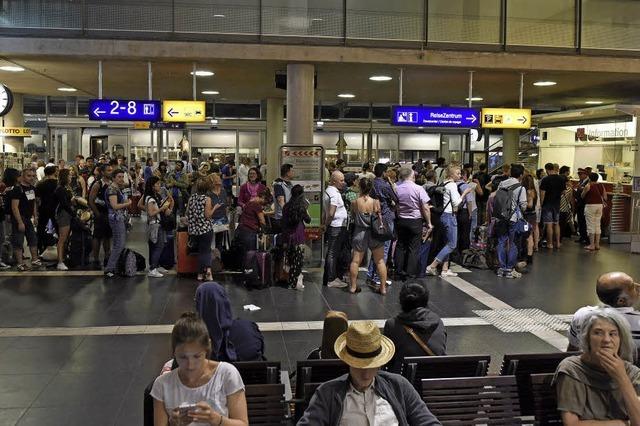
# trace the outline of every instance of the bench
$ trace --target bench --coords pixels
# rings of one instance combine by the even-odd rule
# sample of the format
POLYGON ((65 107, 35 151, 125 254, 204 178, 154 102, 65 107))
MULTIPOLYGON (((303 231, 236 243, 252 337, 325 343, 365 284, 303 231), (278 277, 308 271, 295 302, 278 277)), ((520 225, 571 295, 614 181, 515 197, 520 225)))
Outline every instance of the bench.
POLYGON ((546 374, 530 374, 531 386, 531 392, 533 407, 533 413, 536 425, 561 425, 562 423, 560 412, 557 409, 557 401, 555 388, 551 384, 554 376, 551 372, 546 374))
POLYGON ((286 420, 286 416, 284 396, 285 385, 281 384, 254 384, 245 386, 245 393, 247 405, 249 424, 254 425, 272 425, 283 424, 286 420))
POLYGON ((405 357, 402 364, 402 375, 413 384, 417 391, 420 392, 422 379, 439 378, 468 377, 475 377, 486 376, 491 358, 490 355, 449 355, 443 356, 405 357))

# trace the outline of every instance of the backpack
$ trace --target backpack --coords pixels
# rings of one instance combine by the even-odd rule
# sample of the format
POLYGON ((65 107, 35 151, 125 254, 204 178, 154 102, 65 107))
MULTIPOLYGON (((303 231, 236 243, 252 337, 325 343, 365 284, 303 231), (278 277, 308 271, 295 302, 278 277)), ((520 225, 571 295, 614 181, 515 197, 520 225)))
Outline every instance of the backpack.
POLYGON ((439 184, 431 186, 427 189, 427 193, 430 199, 432 207, 431 212, 438 214, 443 213, 445 209, 450 202, 444 205, 444 197, 446 190, 444 184, 439 184))
POLYGON ((129 277, 135 276, 138 271, 143 271, 146 267, 146 261, 144 257, 140 254, 130 249, 125 248, 121 253, 117 262, 116 271, 119 275, 129 277))
POLYGON ((463 251, 462 254, 462 266, 467 267, 471 267, 479 269, 489 269, 489 267, 484 250, 471 248, 463 251))
POLYGON ((513 203, 513 192, 522 186, 519 182, 513 185, 508 187, 500 187, 496 192, 495 199, 494 199, 492 216, 499 221, 506 222, 510 221, 513 214, 514 214, 513 203))

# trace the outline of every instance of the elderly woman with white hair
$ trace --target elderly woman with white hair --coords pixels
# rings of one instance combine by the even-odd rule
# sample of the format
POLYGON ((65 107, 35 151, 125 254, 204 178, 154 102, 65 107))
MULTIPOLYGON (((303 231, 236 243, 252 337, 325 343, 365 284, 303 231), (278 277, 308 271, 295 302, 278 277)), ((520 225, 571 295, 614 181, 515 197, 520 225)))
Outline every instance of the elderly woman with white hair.
POLYGON ((582 326, 581 343, 582 355, 565 358, 559 365, 554 378, 557 393, 558 409, 561 413, 563 424, 567 426, 589 424, 624 425, 640 425, 640 369, 632 364, 635 354, 635 349, 627 320, 615 309, 606 307, 594 310, 584 321, 582 326))

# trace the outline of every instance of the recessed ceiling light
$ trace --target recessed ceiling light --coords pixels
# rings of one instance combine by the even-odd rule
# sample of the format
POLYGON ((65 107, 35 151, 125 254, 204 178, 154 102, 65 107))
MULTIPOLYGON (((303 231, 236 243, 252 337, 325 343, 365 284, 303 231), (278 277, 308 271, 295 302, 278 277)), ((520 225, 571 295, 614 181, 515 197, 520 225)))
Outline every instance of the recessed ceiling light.
POLYGON ((604 104, 603 103, 603 101, 586 101, 585 104, 594 105, 604 104))
MULTIPOLYGON (((471 101, 482 101, 485 100, 481 97, 473 97, 472 96, 471 101)), ((466 101, 469 101, 469 98, 465 98, 466 101)))
POLYGON ((0 70, 10 72, 20 72, 25 71, 25 69, 19 66, 0 66, 0 70))
POLYGON ((57 89, 58 91, 67 92, 76 92, 77 90, 77 89, 70 87, 61 87, 57 89))
POLYGON ((380 82, 384 81, 388 81, 392 80, 392 77, 384 75, 375 75, 368 78, 370 79, 368 80, 380 82))
POLYGON ((538 81, 533 83, 534 86, 544 87, 549 86, 553 86, 557 84, 556 82, 552 81, 538 81))
MULTIPOLYGON (((202 70, 196 70, 195 73, 196 76, 201 77, 209 77, 215 75, 215 73, 210 71, 202 70)), ((195 74, 193 73, 195 72, 190 72, 191 75, 195 74)))
POLYGON ((208 90, 200 92, 205 95, 218 95, 219 93, 219 91, 208 90))
POLYGON ((214 14, 213 17, 216 18, 225 18, 225 15, 223 14, 214 14))
POLYGON ((312 18, 311 21, 314 22, 319 22, 324 20, 321 18, 312 18))
POLYGON ((355 96, 355 95, 348 93, 341 93, 343 94, 339 94, 338 97, 343 98, 354 98, 355 96))

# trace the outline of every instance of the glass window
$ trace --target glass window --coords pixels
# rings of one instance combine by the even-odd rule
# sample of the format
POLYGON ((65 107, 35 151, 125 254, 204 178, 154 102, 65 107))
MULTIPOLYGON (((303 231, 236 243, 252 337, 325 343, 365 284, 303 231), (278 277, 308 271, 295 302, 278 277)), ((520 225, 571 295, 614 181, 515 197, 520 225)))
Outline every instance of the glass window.
POLYGON ((258 34, 260 29, 259 0, 175 0, 175 32, 198 33, 222 33, 245 34, 258 34))
POLYGON ((640 2, 633 0, 582 0, 582 34, 581 43, 583 48, 606 49, 640 50, 640 2))
POLYGON ((173 29, 172 16, 172 0, 144 0, 136 2, 132 2, 128 0, 110 0, 106 1, 95 1, 87 2, 87 26, 89 30, 130 31, 169 32, 173 29))
POLYGON ((262 34, 267 35, 292 36, 338 38, 342 38, 344 29, 343 0, 310 0, 293 2, 289 0, 262 0, 262 34))
POLYGON ((514 45, 566 47, 575 47, 575 0, 539 0, 534 2, 527 0, 509 0, 507 7, 507 45, 514 45))
POLYGON ((81 2, 71 2, 67 0, 51 0, 44 2, 41 0, 21 0, 19 1, 6 1, 2 3, 2 8, 0 12, 2 19, 0 22, 0 27, 35 28, 66 29, 82 29, 82 6, 81 2))
POLYGON ((500 25, 501 7, 500 0, 478 0, 474 1, 462 0, 430 0, 428 18, 428 41, 437 42, 500 44, 501 40, 500 25))
POLYGON ((374 39, 408 41, 424 41, 424 17, 425 13, 424 6, 424 0, 407 0, 392 2, 385 0, 347 0, 347 37, 359 39, 374 39))

